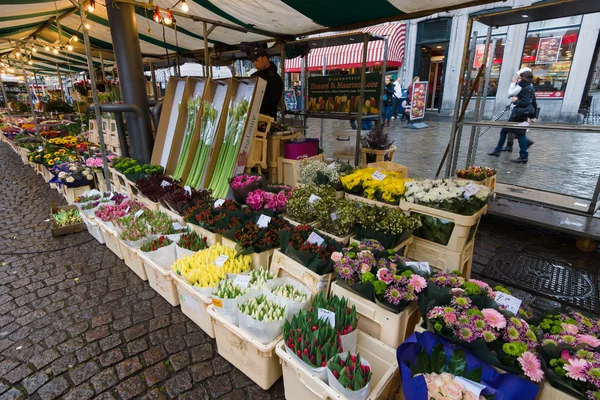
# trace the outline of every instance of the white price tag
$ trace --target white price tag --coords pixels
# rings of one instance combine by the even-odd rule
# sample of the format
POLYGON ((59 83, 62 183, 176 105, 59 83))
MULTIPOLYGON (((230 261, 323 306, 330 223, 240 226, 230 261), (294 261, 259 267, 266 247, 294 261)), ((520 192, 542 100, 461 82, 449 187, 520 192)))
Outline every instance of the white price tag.
POLYGON ((142 209, 138 210, 134 215, 135 218, 137 218, 141 216, 143 214, 144 210, 142 209))
POLYGON ((43 150, 43 146, 38 146, 38 151, 42 152, 41 151, 43 150))
POLYGON ((496 295, 494 300, 498 305, 505 306, 505 309, 511 312, 516 315, 520 307, 522 300, 515 297, 511 295, 497 291, 496 295))
POLYGON ((130 207, 127 207, 125 211, 125 214, 128 214, 130 210, 130 207))
POLYGON ((309 237, 308 236, 307 242, 312 244, 316 244, 319 246, 321 246, 324 241, 324 239, 320 236, 314 232, 312 232, 309 237))
POLYGON ((318 311, 318 319, 322 319, 329 320, 330 324, 332 328, 335 328, 335 313, 325 309, 319 308, 318 311))
POLYGON ((184 186, 184 190, 186 191, 189 196, 193 195, 192 194, 192 191, 190 186, 184 186))
POLYGON ((322 290, 328 287, 329 283, 329 279, 326 275, 325 277, 322 277, 320 281, 317 284, 317 288, 320 290, 322 290))
POLYGON ((171 183, 165 180, 164 179, 161 183, 161 187, 166 187, 171 186, 171 183))
POLYGON ((338 217, 336 212, 334 212, 330 214, 331 221, 336 221, 338 217))
POLYGON ((223 199, 217 199, 214 203, 214 208, 217 208, 221 206, 225 203, 225 200, 223 199))
POLYGON ((379 171, 375 171, 372 175, 372 178, 379 181, 383 181, 386 177, 387 176, 379 171))
POLYGON ((463 385, 467 391, 473 393, 477 399, 478 397, 479 399, 481 391, 487 386, 481 384, 459 376, 454 376, 454 380, 463 385))
POLYGON ((242 288, 247 288, 251 280, 251 276, 249 275, 243 275, 239 274, 241 275, 237 275, 233 283, 233 284, 242 288))
POLYGON ((312 193, 308 200, 308 202, 312 204, 313 203, 318 200, 322 200, 321 199, 320 197, 313 194, 312 193))
POLYGON ((257 226, 260 228, 267 228, 271 220, 271 217, 261 214, 257 222, 257 226))
POLYGON ((336 163, 334 162, 330 163, 332 164, 327 165, 328 170, 329 169, 333 169, 332 170, 336 168, 336 163))
POLYGON ((228 256, 226 255, 220 255, 215 261, 215 265, 221 267, 223 266, 228 259, 228 256))
POLYGON ((471 196, 475 195, 479 190, 479 188, 473 184, 471 183, 466 186, 465 187, 463 194, 465 198, 465 199, 469 200, 471 196))
POLYGON ((108 200, 112 200, 113 196, 114 198, 115 193, 113 192, 111 192, 110 197, 109 195, 108 200))
POLYGON ((431 272, 429 263, 427 262, 406 262, 405 264, 408 266, 413 267, 417 269, 417 271, 421 271, 426 273, 430 273, 431 272))
POLYGON ((181 230, 185 229, 185 226, 182 225, 178 222, 174 222, 172 225, 173 229, 176 230, 181 230))

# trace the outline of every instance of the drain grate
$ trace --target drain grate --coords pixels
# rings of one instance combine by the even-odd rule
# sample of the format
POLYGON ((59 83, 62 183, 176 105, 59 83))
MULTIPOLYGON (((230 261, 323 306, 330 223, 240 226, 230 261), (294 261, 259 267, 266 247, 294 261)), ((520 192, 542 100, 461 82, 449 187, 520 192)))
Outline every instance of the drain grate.
POLYGON ((497 252, 481 273, 485 277, 544 296, 562 303, 582 309, 594 312, 598 311, 598 293, 597 289, 598 277, 594 272, 580 270, 560 263, 530 255, 517 254, 506 252, 497 252))

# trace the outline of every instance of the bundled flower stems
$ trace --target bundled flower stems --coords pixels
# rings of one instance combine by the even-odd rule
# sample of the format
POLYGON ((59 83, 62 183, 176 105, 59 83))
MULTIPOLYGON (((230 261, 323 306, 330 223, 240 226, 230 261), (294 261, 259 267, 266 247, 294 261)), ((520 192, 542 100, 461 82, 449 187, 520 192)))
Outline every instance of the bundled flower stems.
POLYGON ((188 101, 187 108, 188 117, 187 118, 187 122, 185 130, 184 141, 176 168, 173 174, 173 179, 181 179, 188 158, 191 142, 196 125, 201 103, 201 96, 196 96, 188 101))
POLYGON ((202 117, 200 135, 200 139, 193 163, 189 174, 186 181, 186 185, 195 188, 200 187, 208 162, 210 151, 217 125, 216 122, 218 112, 214 106, 210 103, 205 101, 202 108, 202 117))
POLYGON ((229 179, 231 178, 241 142, 243 138, 243 132, 249 105, 248 99, 243 99, 240 103, 233 102, 229 108, 226 130, 222 146, 219 153, 215 170, 208 188, 212 190, 214 198, 224 198, 227 193, 229 185, 229 179))

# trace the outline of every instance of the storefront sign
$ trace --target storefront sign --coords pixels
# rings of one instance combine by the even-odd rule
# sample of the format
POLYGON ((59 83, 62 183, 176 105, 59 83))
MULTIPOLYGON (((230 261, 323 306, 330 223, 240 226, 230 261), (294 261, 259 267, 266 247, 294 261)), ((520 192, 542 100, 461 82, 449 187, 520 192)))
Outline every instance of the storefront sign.
POLYGON ((410 116, 410 120, 416 120, 424 118, 425 111, 426 105, 427 95, 428 81, 422 82, 417 82, 413 84, 412 96, 410 116))
MULTIPOLYGON (((312 112, 330 112, 357 113, 359 109, 361 82, 359 73, 352 75, 318 76, 309 78, 308 89, 308 110, 312 112)), ((375 114, 379 112, 379 103, 381 95, 381 73, 368 73, 365 80, 364 93, 365 99, 362 103, 363 113, 370 114, 375 114)))
POLYGON ((560 53, 560 49, 562 41, 562 36, 557 37, 547 37, 539 39, 538 50, 536 56, 536 64, 546 64, 553 63, 557 62, 560 53))
POLYGON ((549 92, 536 92, 535 95, 537 99, 544 98, 563 98, 564 96, 564 91, 553 91, 549 92))
MULTIPOLYGON (((481 44, 476 46, 476 49, 474 59, 474 63, 473 67, 477 69, 482 67, 485 48, 485 44, 481 44)), ((492 44, 489 45, 488 56, 488 62, 491 57, 492 48, 492 44)))

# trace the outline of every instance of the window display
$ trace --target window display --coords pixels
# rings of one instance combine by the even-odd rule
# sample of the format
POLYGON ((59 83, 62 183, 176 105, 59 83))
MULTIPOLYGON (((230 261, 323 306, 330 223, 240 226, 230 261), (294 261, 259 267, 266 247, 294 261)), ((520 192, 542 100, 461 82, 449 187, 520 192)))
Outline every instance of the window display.
MULTIPOLYGON (((503 59, 507 28, 501 27, 492 30, 492 36, 488 51, 492 59, 492 67, 487 92, 487 97, 495 97, 497 92, 499 78, 503 59)), ((475 21, 473 25, 473 32, 477 32, 477 41, 473 63, 471 70, 471 79, 475 79, 479 69, 483 64, 483 56, 484 56, 487 26, 479 22, 475 21)))

